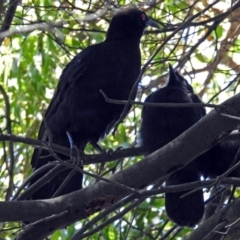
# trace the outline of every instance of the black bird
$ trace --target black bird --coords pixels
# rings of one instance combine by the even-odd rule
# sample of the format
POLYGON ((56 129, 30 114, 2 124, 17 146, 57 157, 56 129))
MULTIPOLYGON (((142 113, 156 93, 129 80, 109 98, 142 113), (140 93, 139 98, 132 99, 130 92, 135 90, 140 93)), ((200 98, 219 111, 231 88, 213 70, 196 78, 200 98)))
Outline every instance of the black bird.
MULTIPOLYGON (((51 142, 66 147, 70 147, 69 139, 79 150, 83 151, 88 142, 96 146, 99 139, 103 138, 112 128, 119 118, 123 110, 124 106, 111 104, 106 102, 100 91, 101 90, 110 98, 121 100, 127 100, 134 84, 137 79, 140 72, 141 62, 140 48, 139 47, 141 37, 146 26, 158 27, 156 23, 152 20, 142 11, 133 8, 119 11, 112 19, 106 35, 106 39, 104 42, 90 46, 83 50, 69 62, 63 71, 55 93, 45 114, 43 123, 40 128, 38 139, 51 142)), ((68 169, 63 172, 51 180, 43 186, 32 195, 31 199, 50 199, 72 170, 68 169)), ((32 166, 35 170, 48 163, 55 160, 47 151, 39 149, 35 149, 31 162, 32 166)), ((58 195, 63 195, 82 188, 82 173, 76 172, 58 195)), ((63 160, 68 160, 69 158, 61 154, 56 155, 63 160)), ((32 184, 47 172, 35 178, 31 183, 32 184)), ((134 89, 133 99, 135 98, 137 89, 134 89)))
MULTIPOLYGON (((190 108, 175 108, 147 107, 147 106, 143 108, 142 115, 142 121, 139 134, 140 141, 140 145, 144 148, 146 155, 149 154, 162 147, 177 137, 193 125, 205 115, 206 113, 204 108, 190 108)), ((170 219, 181 226, 185 226, 192 227, 198 223, 203 216, 204 210, 203 190, 198 190, 193 193, 183 198, 180 197, 190 191, 166 193, 165 198, 165 203, 166 211, 170 219)), ((177 72, 174 71, 170 64, 169 69, 169 80, 167 86, 155 91, 146 98, 145 102, 160 103, 197 103, 201 102, 200 98, 194 94, 192 86, 177 72)), ((173 173, 166 181, 166 185, 173 185, 195 181, 199 181, 201 179, 201 175, 205 175, 205 161, 207 161, 207 153, 199 157, 183 168, 173 173)))

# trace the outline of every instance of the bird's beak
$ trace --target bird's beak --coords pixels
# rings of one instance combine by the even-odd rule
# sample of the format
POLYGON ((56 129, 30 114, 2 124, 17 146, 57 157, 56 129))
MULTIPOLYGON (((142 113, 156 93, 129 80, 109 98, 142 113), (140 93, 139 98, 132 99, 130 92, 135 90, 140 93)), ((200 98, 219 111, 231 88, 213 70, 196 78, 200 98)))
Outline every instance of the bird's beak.
POLYGON ((173 68, 171 64, 169 64, 169 77, 168 86, 176 86, 180 84, 181 84, 181 83, 177 75, 176 74, 176 73, 173 68))
POLYGON ((169 77, 172 77, 170 76, 175 77, 176 77, 176 74, 171 64, 169 62, 169 77))
POLYGON ((150 26, 155 28, 160 29, 159 25, 153 20, 149 18, 148 19, 146 22, 146 26, 150 26))

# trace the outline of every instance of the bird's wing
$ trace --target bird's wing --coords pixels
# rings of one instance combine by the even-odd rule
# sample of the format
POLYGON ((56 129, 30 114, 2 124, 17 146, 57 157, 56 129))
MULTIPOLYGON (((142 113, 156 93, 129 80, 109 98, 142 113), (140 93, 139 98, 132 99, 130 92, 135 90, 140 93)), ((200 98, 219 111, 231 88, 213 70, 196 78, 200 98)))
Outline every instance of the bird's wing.
MULTIPOLYGON (((51 125, 51 131, 56 120, 56 127, 60 128, 65 133, 61 125, 63 118, 72 123, 73 122, 77 124, 74 119, 71 119, 70 113, 77 109, 81 108, 81 112, 73 112, 77 115, 76 119, 80 117, 90 116, 92 118, 99 112, 98 108, 98 104, 104 105, 106 101, 102 101, 103 97, 98 90, 102 89, 107 96, 114 95, 118 95, 122 88, 121 83, 124 73, 126 59, 119 46, 114 44, 104 42, 99 44, 93 45, 85 49, 72 60, 64 69, 53 97, 47 109, 39 131, 38 139, 45 141, 50 141, 48 132, 48 126, 49 121, 53 121, 49 125, 51 125), (77 102, 70 102, 76 98, 77 102), (117 47, 120 51, 115 51, 117 47), (93 103, 92 99, 96 100, 93 103)), ((31 163, 33 167, 37 166, 37 162, 41 154, 40 150, 36 149, 33 155, 31 163)), ((65 146, 62 142, 58 142, 63 138, 56 137, 53 142, 65 146)), ((72 126, 76 124, 71 124, 72 126)))
MULTIPOLYGON (((88 65, 91 58, 89 56, 91 53, 92 48, 90 47, 86 49, 85 49, 76 56, 67 64, 60 77, 60 80, 49 105, 45 113, 44 118, 44 119, 41 124, 38 135, 38 139, 43 141, 47 141, 49 140, 47 122, 57 111, 62 101, 68 93, 69 88, 74 81, 82 75, 83 75, 87 65, 88 65)), ((35 168, 38 164, 38 160, 41 155, 42 150, 40 149, 35 149, 32 157, 31 164, 35 168)))
MULTIPOLYGON (((67 64, 60 77, 60 79, 58 85, 56 89, 53 97, 46 111, 44 118, 47 119, 53 115, 57 111, 60 104, 65 97, 70 92, 68 92, 71 85, 75 83, 75 81, 81 77, 86 69, 87 65, 89 65, 91 58, 91 52, 92 48, 90 47, 86 49, 85 49, 76 56, 67 64)), ((41 135, 41 128, 40 130, 40 137, 41 135)))
MULTIPOLYGON (((203 102, 199 96, 195 94, 190 94, 191 100, 192 98, 193 103, 203 103, 203 102)), ((206 115, 206 111, 205 107, 201 107, 200 109, 199 107, 199 112, 201 115, 201 117, 204 117, 206 115)))

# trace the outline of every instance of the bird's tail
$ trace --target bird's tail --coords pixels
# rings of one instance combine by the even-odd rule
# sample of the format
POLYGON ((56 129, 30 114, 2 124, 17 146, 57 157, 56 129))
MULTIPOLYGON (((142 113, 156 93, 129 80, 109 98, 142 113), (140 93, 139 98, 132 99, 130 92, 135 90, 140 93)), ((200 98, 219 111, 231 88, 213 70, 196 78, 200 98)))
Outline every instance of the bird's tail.
MULTIPOLYGON (((36 170, 53 162, 54 161, 57 163, 49 168, 41 173, 31 180, 29 186, 33 185, 38 181, 45 177, 48 178, 43 185, 34 192, 30 198, 31 200, 38 199, 47 199, 70 193, 78 190, 82 188, 82 182, 83 176, 81 172, 77 171, 77 169, 83 169, 82 165, 77 159, 76 162, 78 164, 73 164, 73 168, 66 167, 64 164, 65 162, 69 164, 68 160, 70 160, 70 157, 60 153, 50 153, 46 150, 40 149, 35 149, 32 160, 32 164, 35 170, 36 170), (56 165, 59 170, 57 175, 50 179, 46 176, 52 173, 54 176, 54 171, 56 171, 56 165)), ((68 143, 63 145, 70 144, 68 143)))
MULTIPOLYGON (((204 201, 202 188, 191 193, 190 192, 194 190, 190 188, 190 190, 166 193, 165 196, 165 205, 167 214, 171 220, 175 222, 181 226, 193 227, 202 219, 204 212, 204 201), (188 193, 190 193, 188 196, 182 196, 188 193)), ((169 177, 166 182, 166 186, 181 184, 197 181, 200 181, 200 177, 198 173, 193 168, 193 171, 185 170, 183 169, 178 171, 169 177)))

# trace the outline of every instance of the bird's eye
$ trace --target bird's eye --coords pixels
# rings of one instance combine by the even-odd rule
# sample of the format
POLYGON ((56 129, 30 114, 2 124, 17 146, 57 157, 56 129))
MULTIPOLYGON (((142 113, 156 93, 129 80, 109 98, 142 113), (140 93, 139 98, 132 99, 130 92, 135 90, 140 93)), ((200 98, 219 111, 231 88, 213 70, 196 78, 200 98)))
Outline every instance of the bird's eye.
POLYGON ((142 14, 142 20, 145 21, 146 17, 146 15, 144 14, 142 14))

